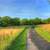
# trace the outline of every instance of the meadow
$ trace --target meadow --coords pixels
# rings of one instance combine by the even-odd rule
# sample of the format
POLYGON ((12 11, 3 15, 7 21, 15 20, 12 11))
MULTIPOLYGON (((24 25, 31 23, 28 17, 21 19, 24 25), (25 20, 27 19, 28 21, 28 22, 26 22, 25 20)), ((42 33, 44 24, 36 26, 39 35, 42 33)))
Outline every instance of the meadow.
POLYGON ((35 30, 39 36, 40 36, 45 40, 48 42, 50 42, 50 24, 43 24, 45 25, 40 25, 35 27, 35 30))
MULTIPOLYGON (((32 31, 33 31, 32 28, 36 31, 35 33, 38 34, 40 37, 42 37, 42 39, 46 40, 47 42, 50 42, 50 24, 41 24, 41 25, 37 25, 32 27, 32 26, 30 27, 30 26, 28 26, 26 27, 26 26, 24 27, 24 26, 18 26, 16 27, 14 26, 14 27, 0 27, 0 50, 27 50, 27 46, 26 46, 27 45, 27 34, 29 30, 29 28, 31 28, 32 31)), ((37 39, 36 36, 35 39, 37 39)), ((30 33, 31 33, 31 32, 30 33)), ((32 33, 33 34, 33 33, 32 33)), ((32 35, 33 36, 33 35, 32 35)))
POLYGON ((0 50, 26 50, 26 38, 27 34, 26 36, 27 30, 27 28, 23 27, 16 27, 12 28, 13 27, 9 28, 0 28, 0 50))

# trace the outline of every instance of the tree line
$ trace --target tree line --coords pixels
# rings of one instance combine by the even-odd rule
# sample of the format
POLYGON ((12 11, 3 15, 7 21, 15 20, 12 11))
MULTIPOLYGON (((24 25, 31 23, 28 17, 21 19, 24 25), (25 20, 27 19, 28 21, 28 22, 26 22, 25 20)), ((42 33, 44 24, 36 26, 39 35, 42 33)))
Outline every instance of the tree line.
POLYGON ((37 18, 39 17, 32 19, 24 19, 26 18, 22 19, 15 17, 17 18, 13 17, 15 18, 12 18, 8 16, 3 16, 5 17, 0 17, 0 27, 10 26, 14 26, 27 25, 35 25, 42 24, 46 24, 50 23, 50 18, 45 19, 37 18))

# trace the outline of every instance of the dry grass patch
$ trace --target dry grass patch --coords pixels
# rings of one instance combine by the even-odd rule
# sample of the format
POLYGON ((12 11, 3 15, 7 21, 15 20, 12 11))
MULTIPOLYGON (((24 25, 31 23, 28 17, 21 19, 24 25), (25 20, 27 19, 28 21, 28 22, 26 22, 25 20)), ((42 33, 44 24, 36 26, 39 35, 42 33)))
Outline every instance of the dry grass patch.
POLYGON ((5 50, 5 47, 9 45, 10 45, 10 44, 12 41, 13 40, 21 33, 19 32, 22 32, 24 28, 1 28, 0 31, 0 50, 5 50))
POLYGON ((43 24, 45 25, 40 25, 35 28, 35 29, 37 33, 38 34, 44 39, 48 42, 50 42, 50 24, 43 24))
POLYGON ((39 26, 44 30, 50 32, 50 24, 45 24, 43 25, 39 26))
POLYGON ((18 33, 22 31, 22 29, 17 28, 19 29, 9 28, 11 29, 7 28, 9 29, 0 29, 0 35, 15 35, 13 34, 18 33))

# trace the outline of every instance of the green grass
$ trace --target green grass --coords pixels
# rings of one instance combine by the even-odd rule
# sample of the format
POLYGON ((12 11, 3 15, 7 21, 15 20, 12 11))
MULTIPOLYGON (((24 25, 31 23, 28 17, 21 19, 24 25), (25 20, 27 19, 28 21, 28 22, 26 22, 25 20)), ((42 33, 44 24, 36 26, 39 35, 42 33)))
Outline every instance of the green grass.
POLYGON ((45 40, 48 42, 50 42, 50 33, 48 33, 48 32, 44 30, 39 27, 35 27, 35 29, 37 33, 38 35, 39 33, 39 37, 40 36, 45 40))
MULTIPOLYGON (((8 49, 4 49, 11 45, 12 41, 16 38, 19 38, 17 37, 21 34, 19 30, 19 33, 17 33, 14 35, 12 35, 0 36, 0 50, 6 50, 8 49)), ((23 31, 25 27, 21 27, 18 29, 22 29, 21 33, 23 31)), ((14 46, 15 46, 15 45, 14 44, 14 46)))
POLYGON ((26 44, 27 32, 28 31, 26 27, 19 35, 19 36, 15 38, 12 42, 10 46, 8 46, 6 50, 28 50, 26 48, 26 44))

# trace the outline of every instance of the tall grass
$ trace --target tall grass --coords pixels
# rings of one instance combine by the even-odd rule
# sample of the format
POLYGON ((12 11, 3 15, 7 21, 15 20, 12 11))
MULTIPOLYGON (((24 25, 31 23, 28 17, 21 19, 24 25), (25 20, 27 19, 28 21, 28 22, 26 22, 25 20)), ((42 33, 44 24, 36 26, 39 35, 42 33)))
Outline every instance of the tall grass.
MULTIPOLYGON (((19 29, 23 29, 18 32, 15 33, 12 30, 11 32, 8 32, 8 34, 5 34, 6 32, 3 32, 3 34, 1 33, 0 34, 2 34, 2 35, 0 35, 0 50, 6 50, 5 48, 6 48, 7 46, 10 46, 11 43, 20 33, 24 28, 19 28, 19 29), (10 33, 10 34, 9 34, 10 33), (13 33, 14 33, 14 34, 13 33), (4 35, 3 34, 4 34, 4 35), (13 35, 12 35, 13 34, 13 35)), ((8 31, 8 30, 7 30, 8 31)))
POLYGON ((28 50, 26 48, 26 44, 27 32, 27 28, 25 28, 19 35, 19 36, 15 38, 12 42, 10 46, 9 46, 4 50, 28 50))

